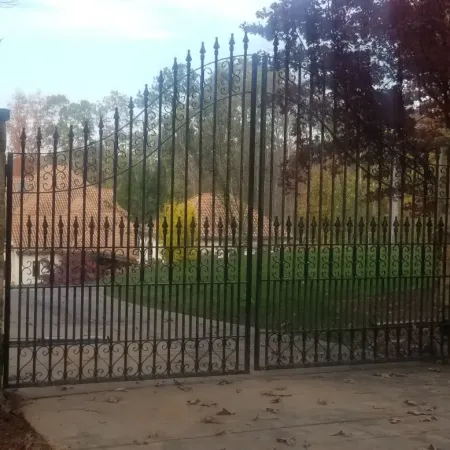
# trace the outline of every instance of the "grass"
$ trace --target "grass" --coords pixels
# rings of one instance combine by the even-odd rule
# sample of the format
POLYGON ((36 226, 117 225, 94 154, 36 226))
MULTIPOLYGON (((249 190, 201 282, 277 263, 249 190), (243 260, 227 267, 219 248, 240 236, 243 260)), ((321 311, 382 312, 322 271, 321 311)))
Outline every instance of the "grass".
POLYGON ((115 275, 114 289, 108 288, 114 297, 168 311, 184 313, 193 317, 206 317, 241 325, 245 323, 247 293, 251 286, 251 320, 254 325, 259 318, 260 327, 273 330, 322 329, 338 329, 350 327, 365 327, 383 323, 424 320, 431 314, 431 306, 439 279, 437 262, 433 257, 433 245, 363 245, 315 246, 292 248, 264 250, 260 262, 255 254, 251 256, 252 270, 252 283, 247 283, 247 255, 231 250, 227 265, 223 257, 212 256, 207 249, 202 249, 201 262, 197 264, 195 247, 187 249, 186 261, 181 249, 175 250, 174 259, 176 263, 171 271, 166 261, 154 262, 142 270, 138 265, 115 275))

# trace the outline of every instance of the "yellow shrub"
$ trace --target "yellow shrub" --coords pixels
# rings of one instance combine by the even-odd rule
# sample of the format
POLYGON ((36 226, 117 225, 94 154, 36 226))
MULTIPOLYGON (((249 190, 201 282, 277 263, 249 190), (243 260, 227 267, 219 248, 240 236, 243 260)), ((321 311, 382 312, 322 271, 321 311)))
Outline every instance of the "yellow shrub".
POLYGON ((172 215, 172 205, 168 201, 162 208, 160 213, 159 238, 159 244, 164 247, 163 254, 164 259, 169 260, 171 243, 172 245, 174 262, 178 262, 184 259, 184 250, 186 247, 186 258, 191 260, 197 257, 195 249, 195 245, 197 240, 198 224, 197 212, 195 206, 190 203, 187 204, 187 223, 185 226, 185 202, 173 202, 173 218, 172 215), (187 225, 187 230, 185 227, 187 225))

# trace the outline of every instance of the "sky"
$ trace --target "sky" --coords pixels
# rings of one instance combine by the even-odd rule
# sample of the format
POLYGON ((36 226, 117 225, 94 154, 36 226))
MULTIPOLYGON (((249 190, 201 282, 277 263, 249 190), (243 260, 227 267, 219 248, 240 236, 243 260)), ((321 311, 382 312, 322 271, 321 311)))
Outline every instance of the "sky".
MULTIPOLYGON (((72 101, 88 100, 97 101, 114 89, 131 96, 153 80, 162 68, 173 65, 173 58, 177 57, 180 62, 185 60, 187 49, 191 50, 194 68, 198 66, 200 45, 204 40, 207 51, 205 62, 212 61, 214 40, 217 35, 221 44, 220 55, 227 56, 230 33, 235 32, 236 46, 235 54, 241 54, 243 33, 239 26, 245 21, 254 21, 256 11, 270 4, 272 0, 18 0, 14 8, 0 8, 0 65, 0 107, 7 107, 13 93, 18 89, 31 94, 39 90, 44 94, 64 94, 72 101)), ((261 38, 250 36, 249 51, 255 51, 270 48, 261 38)))

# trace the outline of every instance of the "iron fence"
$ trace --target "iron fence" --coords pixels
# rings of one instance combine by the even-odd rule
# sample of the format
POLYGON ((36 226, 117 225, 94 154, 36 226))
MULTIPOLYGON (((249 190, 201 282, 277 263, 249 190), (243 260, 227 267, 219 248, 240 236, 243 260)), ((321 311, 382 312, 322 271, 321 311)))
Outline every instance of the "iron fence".
POLYGON ((330 72, 274 43, 273 55, 248 55, 248 36, 243 37, 244 54, 236 57, 234 37, 229 41, 229 56, 219 60, 219 44, 215 42, 213 63, 205 64, 206 47, 200 47, 200 69, 192 70, 190 52, 182 65, 175 60, 170 76, 158 76, 156 91, 144 88, 141 113, 135 114, 135 101, 131 98, 126 119, 118 113, 101 119, 96 133, 87 122, 80 137, 69 126, 65 136, 56 128, 49 149, 40 129, 34 138, 21 133, 21 153, 8 155, 6 318, 8 363, 4 382, 10 386, 249 372, 253 361, 254 369, 397 360, 447 355, 448 287, 447 261, 449 169, 446 150, 436 149, 418 157, 405 146, 386 143, 386 132, 368 141, 363 122, 353 130, 348 125, 351 114, 341 93, 329 86, 330 72))

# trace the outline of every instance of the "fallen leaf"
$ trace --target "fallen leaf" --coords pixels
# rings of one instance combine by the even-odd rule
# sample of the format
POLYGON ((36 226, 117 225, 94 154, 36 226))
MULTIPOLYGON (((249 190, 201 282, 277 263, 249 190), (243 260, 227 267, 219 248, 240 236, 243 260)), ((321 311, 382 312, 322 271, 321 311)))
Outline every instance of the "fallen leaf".
POLYGON ((104 421, 99 421, 100 424, 105 424, 108 422, 104 421))
POLYGON ((425 415, 426 416, 431 414, 428 412, 416 410, 410 410, 409 409, 408 414, 416 416, 421 416, 425 415))
POLYGON ((278 410, 280 409, 271 408, 266 408, 266 411, 275 414, 280 411, 278 410))
POLYGON ((304 449, 309 449, 307 448, 311 447, 311 444, 310 444, 306 441, 305 440, 302 446, 304 449))
POLYGON ((388 373, 375 373, 374 376, 383 378, 388 379, 390 378, 390 374, 388 373))
POLYGON ((397 418, 390 418, 389 421, 392 424, 396 424, 400 422, 401 422, 401 420, 397 418))
POLYGON ((232 381, 224 379, 223 380, 219 380, 217 384, 220 385, 225 385, 232 384, 232 381))
POLYGON ((281 402, 281 397, 276 397, 278 398, 275 398, 269 401, 272 402, 270 403, 276 404, 281 402))
POLYGON ((277 397, 292 397, 292 394, 282 394, 278 392, 270 391, 266 391, 261 393, 262 396, 277 397))
POLYGON ((215 435, 216 436, 221 436, 226 434, 226 431, 224 430, 220 430, 216 432, 215 435))
POLYGON ((185 386, 181 384, 176 386, 179 388, 177 389, 179 389, 186 392, 192 391, 193 388, 189 386, 185 386))
POLYGON ((408 375, 404 373, 392 372, 389 373, 389 374, 392 378, 393 376, 397 377, 407 377, 408 375))
POLYGON ((220 420, 213 416, 207 416, 201 419, 202 424, 203 423, 208 424, 220 424, 222 423, 220 420))
POLYGON ((159 433, 157 432, 153 432, 151 433, 146 437, 150 439, 155 439, 159 437, 159 433))
POLYGON ((114 390, 116 391, 114 392, 127 392, 127 389, 125 388, 118 388, 114 390))
POLYGON ((406 400, 403 402, 407 405, 412 406, 417 406, 417 403, 414 401, 410 400, 406 400))
POLYGON ((155 387, 161 387, 165 385, 164 381, 160 382, 156 382, 155 384, 155 387))
POLYGON ((437 368, 431 367, 427 369, 431 372, 437 372, 437 373, 441 372, 441 368, 437 368))
POLYGON ((356 384, 356 381, 352 379, 347 379, 343 381, 345 382, 343 383, 352 384, 356 384))
POLYGON ((378 409, 380 410, 385 409, 385 407, 376 405, 372 405, 372 406, 374 409, 378 409))
POLYGON ((435 411, 438 408, 435 406, 431 406, 433 407, 428 407, 424 408, 424 411, 431 412, 435 411))
POLYGON ((234 415, 236 414, 229 411, 225 408, 222 409, 222 410, 216 413, 216 415, 223 416, 227 416, 234 415))
POLYGON ((428 416, 421 419, 420 418, 420 422, 436 422, 438 420, 437 417, 433 416, 428 416))
POLYGON ((289 438, 278 438, 275 440, 279 443, 281 443, 291 447, 295 445, 296 439, 293 437, 289 438))
POLYGON ((258 421, 259 419, 259 415, 257 415, 251 420, 254 421, 258 421))
POLYGON ((330 435, 333 436, 337 436, 348 437, 352 437, 352 433, 349 433, 342 430, 340 430, 337 432, 330 435))
POLYGON ((207 407, 216 407, 217 405, 217 403, 216 402, 212 402, 206 401, 201 403, 200 402, 200 406, 207 407))
POLYGON ((187 400, 187 404, 190 406, 196 405, 200 403, 200 399, 195 399, 197 400, 187 400))
POLYGON ((236 393, 240 393, 243 391, 240 389, 236 389, 236 393))
POLYGON ((329 404, 328 403, 326 400, 320 400, 320 397, 317 401, 317 404, 324 406, 329 404))
POLYGON ((276 391, 283 391, 287 389, 287 386, 283 386, 275 388, 276 391))
POLYGON ((111 396, 107 398, 106 402, 111 403, 118 403, 121 399, 120 397, 116 396, 111 396))

